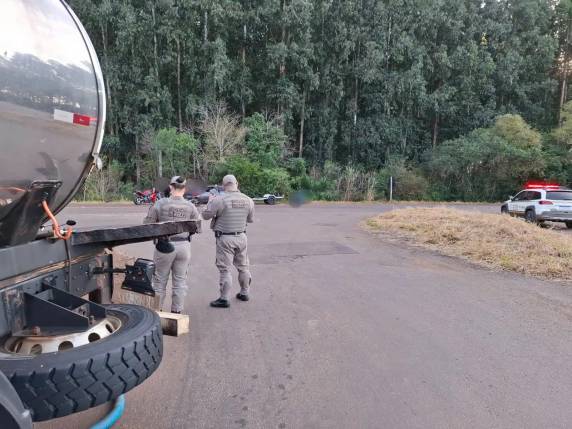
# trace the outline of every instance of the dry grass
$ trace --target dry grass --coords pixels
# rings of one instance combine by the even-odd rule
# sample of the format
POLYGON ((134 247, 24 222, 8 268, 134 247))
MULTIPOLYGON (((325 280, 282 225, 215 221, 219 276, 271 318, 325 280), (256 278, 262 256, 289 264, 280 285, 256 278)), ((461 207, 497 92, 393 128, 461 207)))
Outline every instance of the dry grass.
POLYGON ((391 211, 367 220, 366 225, 370 230, 389 233, 437 251, 446 255, 464 258, 489 268, 513 271, 537 277, 555 279, 568 280, 572 279, 572 240, 567 235, 539 227, 508 216, 470 212, 444 208, 408 208, 391 211))

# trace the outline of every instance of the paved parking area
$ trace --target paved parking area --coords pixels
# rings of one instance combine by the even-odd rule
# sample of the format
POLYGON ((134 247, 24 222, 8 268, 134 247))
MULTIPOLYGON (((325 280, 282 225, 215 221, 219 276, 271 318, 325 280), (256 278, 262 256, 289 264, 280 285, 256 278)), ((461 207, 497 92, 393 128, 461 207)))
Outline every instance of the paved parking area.
MULTIPOLYGON (((165 338, 165 357, 160 368, 147 382, 127 395, 126 410, 118 428, 441 428, 481 427, 514 428, 569 427, 572 416, 569 399, 572 395, 572 290, 571 285, 530 279, 515 274, 488 272, 457 260, 379 240, 360 229, 359 221, 393 206, 376 204, 314 204, 295 209, 286 205, 258 206, 257 222, 248 228, 253 276, 253 299, 247 303, 233 301, 229 310, 211 309, 207 303, 217 295, 217 271, 214 265, 214 240, 208 230, 194 239, 187 310, 191 317, 191 334, 180 338, 165 338)), ((74 205, 61 214, 62 219, 74 218, 83 226, 127 224, 142 221, 145 207, 114 205, 74 205)), ((87 428, 98 410, 42 424, 39 428, 87 428)), ((136 244, 121 249, 135 256, 151 257, 151 244, 136 244)), ((498 205, 460 205, 461 209, 498 212, 498 205)))

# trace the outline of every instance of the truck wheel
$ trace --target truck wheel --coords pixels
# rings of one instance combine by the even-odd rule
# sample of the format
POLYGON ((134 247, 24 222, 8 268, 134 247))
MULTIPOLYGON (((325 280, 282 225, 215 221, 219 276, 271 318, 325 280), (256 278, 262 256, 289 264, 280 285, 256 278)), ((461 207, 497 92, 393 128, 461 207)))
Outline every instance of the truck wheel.
POLYGON ((538 223, 536 217, 534 210, 530 209, 525 212, 525 219, 527 222, 534 223, 538 223))
POLYGON ((502 205, 504 206, 501 206, 501 214, 509 214, 508 207, 506 205, 502 205))
MULTIPOLYGON (((106 305, 108 316, 103 322, 110 334, 100 339, 94 338, 90 333, 89 343, 75 348, 70 341, 63 341, 58 348, 63 351, 40 354, 19 354, 14 348, 14 338, 4 340, 0 357, 0 368, 11 382, 24 404, 31 412, 34 421, 41 421, 63 416, 84 410, 111 401, 139 384, 151 375, 160 364, 162 357, 162 332, 158 315, 150 310, 137 305, 106 305)), ((32 351, 38 345, 32 345, 32 351)))
POLYGON ((572 222, 568 221, 569 222, 565 222, 565 224, 568 229, 572 229, 572 222))
POLYGON ((269 205, 275 205, 276 202, 276 198, 273 196, 269 196, 266 201, 267 201, 268 206, 269 205))

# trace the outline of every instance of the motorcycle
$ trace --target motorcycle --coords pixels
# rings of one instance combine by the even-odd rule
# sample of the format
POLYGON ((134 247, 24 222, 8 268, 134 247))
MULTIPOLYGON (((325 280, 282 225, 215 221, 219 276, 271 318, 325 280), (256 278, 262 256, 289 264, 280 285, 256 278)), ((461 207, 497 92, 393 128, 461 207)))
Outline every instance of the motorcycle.
POLYGON ((161 198, 161 194, 154 189, 149 189, 141 191, 134 191, 134 197, 133 201, 135 205, 148 204, 154 204, 157 200, 161 198))

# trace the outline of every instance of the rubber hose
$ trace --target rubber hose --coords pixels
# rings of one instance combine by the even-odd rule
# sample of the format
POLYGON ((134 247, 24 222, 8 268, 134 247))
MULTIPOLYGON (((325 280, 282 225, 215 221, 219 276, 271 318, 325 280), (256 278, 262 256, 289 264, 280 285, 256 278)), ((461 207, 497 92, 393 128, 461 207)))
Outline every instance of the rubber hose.
POLYGON ((125 400, 124 395, 120 395, 115 402, 114 408, 110 412, 106 417, 91 427, 90 429, 108 429, 112 428, 115 423, 120 419, 124 411, 125 405, 125 400))

